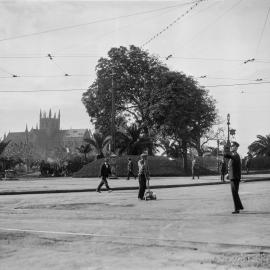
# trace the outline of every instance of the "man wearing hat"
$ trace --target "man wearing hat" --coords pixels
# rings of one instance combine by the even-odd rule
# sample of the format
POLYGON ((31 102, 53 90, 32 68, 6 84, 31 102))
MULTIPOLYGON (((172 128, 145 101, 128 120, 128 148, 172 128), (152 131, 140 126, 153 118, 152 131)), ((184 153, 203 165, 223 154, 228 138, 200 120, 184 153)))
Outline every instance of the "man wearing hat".
POLYGON ((239 155, 237 152, 239 145, 237 142, 232 142, 231 147, 231 153, 226 153, 225 152, 224 157, 229 159, 228 166, 228 177, 231 183, 231 188, 234 204, 235 210, 231 213, 234 214, 238 214, 239 210, 243 210, 244 208, 241 201, 238 193, 239 189, 239 186, 241 178, 241 160, 239 155))
POLYGON ((101 181, 96 191, 100 193, 101 191, 101 187, 102 187, 104 183, 106 187, 109 192, 111 192, 112 191, 109 186, 107 180, 108 177, 111 173, 111 168, 109 164, 109 159, 107 158, 105 158, 104 162, 101 167, 100 169, 100 173, 101 181))
POLYGON ((138 162, 138 170, 139 186, 138 199, 143 200, 146 187, 146 181, 149 177, 149 171, 147 161, 147 155, 148 154, 144 153, 140 155, 140 159, 138 162))

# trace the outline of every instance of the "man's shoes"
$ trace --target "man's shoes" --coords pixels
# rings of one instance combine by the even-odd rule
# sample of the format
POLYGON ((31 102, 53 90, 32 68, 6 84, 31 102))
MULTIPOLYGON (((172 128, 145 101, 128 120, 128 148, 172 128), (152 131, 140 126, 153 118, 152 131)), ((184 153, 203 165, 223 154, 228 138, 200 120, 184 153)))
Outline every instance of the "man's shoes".
POLYGON ((101 191, 100 190, 96 190, 96 192, 101 193, 101 191))
POLYGON ((239 210, 236 210, 231 213, 233 214, 239 214, 239 210))
POLYGON ((108 192, 112 192, 112 189, 109 189, 108 192))
POLYGON ((244 210, 244 209, 243 205, 241 208, 240 206, 240 210, 244 210))

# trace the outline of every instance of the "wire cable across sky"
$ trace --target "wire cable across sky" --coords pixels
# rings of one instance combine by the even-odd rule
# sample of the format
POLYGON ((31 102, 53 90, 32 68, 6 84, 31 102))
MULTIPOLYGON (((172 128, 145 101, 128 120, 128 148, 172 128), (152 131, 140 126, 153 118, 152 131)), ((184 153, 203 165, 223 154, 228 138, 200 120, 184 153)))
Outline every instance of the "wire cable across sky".
POLYGON ((200 0, 198 1, 193 5, 184 13, 182 14, 178 17, 171 23, 164 28, 159 32, 156 34, 142 45, 143 48, 146 44, 147 45, 159 36, 166 31, 175 24, 181 19, 191 12, 194 8, 198 6, 198 4, 204 1, 207 1, 205 0, 200 0))
MULTIPOLYGON (((125 18, 141 15, 147 14, 155 12, 162 10, 173 8, 180 6, 183 6, 191 4, 197 1, 190 1, 192 2, 187 2, 179 4, 151 10, 133 13, 131 14, 114 17, 103 19, 96 20, 89 22, 74 25, 66 26, 61 27, 42 31, 26 34, 19 35, 11 37, 5 38, 0 39, 0 42, 9 41, 7 40, 12 40, 29 37, 39 35, 65 30, 90 25, 106 22, 113 21, 125 18)), ((204 0, 199 0, 202 1, 206 1, 204 0)))

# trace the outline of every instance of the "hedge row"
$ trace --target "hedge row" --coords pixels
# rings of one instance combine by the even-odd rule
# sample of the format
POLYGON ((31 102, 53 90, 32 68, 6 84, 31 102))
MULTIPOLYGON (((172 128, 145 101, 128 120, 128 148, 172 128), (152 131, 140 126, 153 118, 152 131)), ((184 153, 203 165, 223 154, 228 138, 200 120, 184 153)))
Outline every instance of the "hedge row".
MULTIPOLYGON (((251 159, 250 164, 250 169, 253 170, 261 170, 270 169, 270 157, 266 157, 268 156, 264 157, 256 157, 251 159)), ((244 167, 242 168, 245 168, 245 162, 242 163, 244 167)))
MULTIPOLYGON (((156 156, 154 157, 149 155, 148 159, 148 163, 151 176, 184 176, 186 175, 183 169, 183 163, 181 159, 176 160, 167 158, 168 157, 156 156)), ((127 176, 127 171, 128 157, 133 161, 134 169, 134 173, 137 174, 138 172, 138 165, 137 165, 139 158, 138 156, 122 156, 116 158, 116 172, 117 176, 122 177, 127 176)), ((100 159, 90 163, 86 165, 79 171, 73 174, 73 177, 97 177, 99 174, 100 167, 104 160, 105 159, 100 159)), ((214 173, 205 168, 201 167, 201 174, 203 175, 210 174, 214 173)), ((189 176, 191 173, 189 168, 189 170, 189 176)))

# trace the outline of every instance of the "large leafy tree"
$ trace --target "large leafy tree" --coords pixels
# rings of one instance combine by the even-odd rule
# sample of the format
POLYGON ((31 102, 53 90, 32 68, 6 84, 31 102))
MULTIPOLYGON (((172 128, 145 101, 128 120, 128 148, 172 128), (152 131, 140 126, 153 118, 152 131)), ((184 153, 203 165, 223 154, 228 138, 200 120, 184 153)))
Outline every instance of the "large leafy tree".
POLYGON ((181 152, 184 162, 184 168, 187 172, 187 148, 195 146, 199 138, 210 129, 216 118, 215 103, 213 99, 208 94, 206 90, 198 86, 196 82, 190 77, 178 72, 167 72, 162 75, 161 83, 154 95, 154 101, 151 107, 151 120, 156 129, 160 131, 164 138, 173 142, 181 152))
POLYGON ((263 136, 261 135, 257 135, 257 137, 258 139, 251 144, 248 148, 251 153, 256 156, 270 156, 270 135, 263 136))
POLYGON ((153 93, 158 85, 162 73, 169 70, 155 56, 151 56, 146 52, 135 46, 127 47, 112 48, 108 53, 108 58, 100 58, 96 67, 97 78, 83 95, 82 101, 85 106, 90 117, 96 128, 102 129, 103 134, 110 134, 111 113, 112 101, 112 87, 114 88, 115 94, 116 116, 123 115, 135 122, 142 128, 145 135, 150 136, 151 131, 149 125, 149 118, 153 93))

